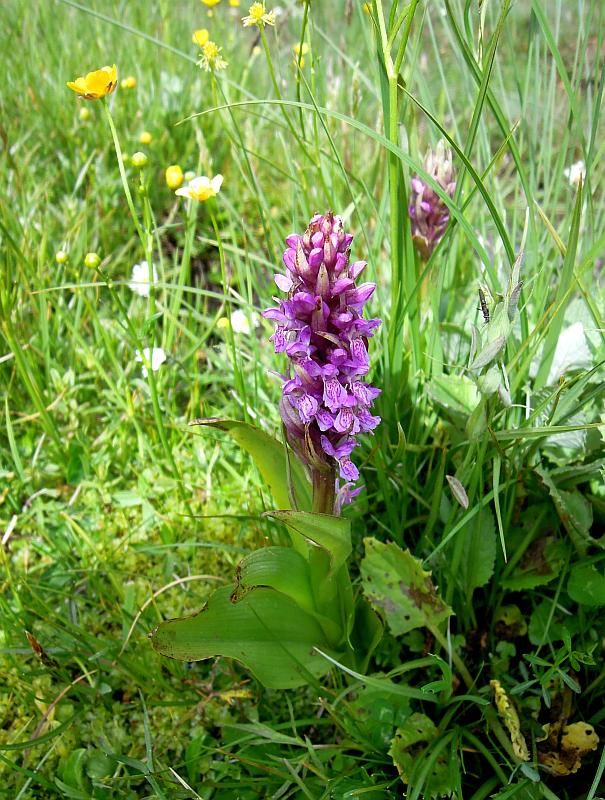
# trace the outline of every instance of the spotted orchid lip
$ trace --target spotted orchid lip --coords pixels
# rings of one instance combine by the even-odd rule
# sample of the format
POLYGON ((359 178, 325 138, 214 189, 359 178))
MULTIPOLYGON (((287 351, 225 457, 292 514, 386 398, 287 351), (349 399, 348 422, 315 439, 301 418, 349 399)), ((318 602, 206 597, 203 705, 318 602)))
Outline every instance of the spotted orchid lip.
MULTIPOLYGON (((356 285, 356 280, 366 267, 366 261, 349 262, 352 235, 345 233, 342 218, 330 212, 313 216, 304 234, 291 234, 285 239, 287 247, 283 257, 286 272, 275 276, 275 284, 287 296, 276 300, 278 305, 264 310, 263 316, 277 324, 271 339, 276 353, 286 353, 295 377, 284 379, 280 411, 291 445, 310 466, 318 466, 318 460, 326 466, 338 465, 340 477, 346 481, 356 481, 360 473, 349 456, 357 445, 357 435, 372 432, 380 422, 380 417, 371 414, 370 409, 380 391, 364 381, 370 365, 367 345, 381 321, 377 319, 363 319, 363 308, 375 291, 375 283, 367 282, 356 285)), ((355 497, 355 492, 349 491, 347 497, 355 497)))

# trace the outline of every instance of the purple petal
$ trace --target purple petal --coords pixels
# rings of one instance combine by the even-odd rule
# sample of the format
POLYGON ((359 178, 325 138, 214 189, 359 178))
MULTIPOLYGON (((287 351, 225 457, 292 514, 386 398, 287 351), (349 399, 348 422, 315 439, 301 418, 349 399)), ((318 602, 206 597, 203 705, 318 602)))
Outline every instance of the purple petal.
POLYGON ((284 312, 281 308, 272 307, 262 311, 261 314, 264 318, 282 323, 288 322, 284 312))
POLYGON ((274 349, 275 353, 283 352, 287 346, 287 342, 285 330, 283 326, 278 326, 273 335, 269 338, 274 344, 274 349))
POLYGON ((340 476, 346 480, 354 482, 358 480, 359 476, 359 472, 357 468, 350 459, 346 458, 342 458, 339 462, 340 472, 340 476))
POLYGON ((308 257, 308 261, 309 265, 313 268, 318 268, 323 261, 324 253, 324 248, 313 248, 308 257))
POLYGON ((380 416, 375 416, 371 415, 368 411, 363 410, 357 413, 357 418, 362 432, 369 432, 373 430, 377 427, 381 420, 380 416))
POLYGON ((341 433, 350 433, 354 434, 360 432, 360 424, 353 412, 348 408, 341 408, 336 417, 334 424, 334 429, 341 433))
POLYGON ((287 268, 293 272, 295 271, 295 260, 296 250, 289 248, 284 252, 283 257, 283 262, 287 268))
POLYGON ((334 419, 333 415, 329 413, 326 409, 321 408, 317 411, 316 418, 317 424, 321 431, 325 431, 329 430, 333 427, 334 423, 334 419))
POLYGON ((278 288, 287 293, 293 285, 292 279, 289 276, 281 274, 277 274, 273 277, 278 288))
POLYGON ((367 282, 362 284, 356 289, 347 293, 346 298, 347 304, 353 306, 361 306, 366 303, 376 289, 376 283, 367 282))
POLYGON ((411 181, 411 185, 413 190, 418 194, 419 194, 423 191, 424 186, 423 182, 417 177, 413 177, 411 181))
POLYGON ((349 271, 349 275, 351 279, 355 280, 367 266, 367 261, 356 261, 350 266, 349 271))
POLYGON ((335 376, 324 381, 324 387, 323 398, 325 406, 332 412, 336 412, 343 404, 347 397, 347 392, 335 376))
POLYGON ((302 421, 307 424, 311 422, 314 418, 318 409, 318 401, 311 395, 305 394, 298 398, 296 402, 300 415, 302 421))
POLYGON ((373 401, 381 392, 381 390, 373 387, 360 381, 351 382, 351 390, 356 399, 361 403, 367 406, 371 405, 373 401))
POLYGON ((316 307, 316 297, 309 292, 296 292, 291 299, 291 306, 293 311, 296 316, 300 314, 307 314, 313 311, 316 307))
POLYGON ((354 280, 351 278, 340 278, 333 284, 332 291, 332 295, 336 296, 354 286, 354 280))
POLYGON ((295 251, 298 243, 301 239, 301 236, 298 234, 290 234, 285 240, 288 247, 295 251))

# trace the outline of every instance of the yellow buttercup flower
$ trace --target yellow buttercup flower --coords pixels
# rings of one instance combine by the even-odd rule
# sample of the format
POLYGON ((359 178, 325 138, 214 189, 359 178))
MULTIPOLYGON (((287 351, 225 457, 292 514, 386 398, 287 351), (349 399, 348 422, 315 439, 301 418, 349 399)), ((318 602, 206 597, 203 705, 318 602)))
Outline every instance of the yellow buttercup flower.
POLYGON ((182 168, 178 164, 168 166, 165 172, 165 178, 167 186, 173 190, 177 190, 182 184, 184 178, 182 168))
POLYGON ((192 35, 192 39, 193 43, 197 44, 201 48, 208 42, 209 38, 209 31, 206 29, 199 29, 194 31, 192 35))
POLYGON ((139 138, 139 142, 144 145, 148 145, 152 142, 152 138, 153 138, 151 133, 147 131, 143 131, 140 135, 139 138))
POLYGON ((85 99, 90 100, 100 99, 104 97, 115 90, 117 83, 117 69, 115 64, 111 66, 105 66, 98 70, 90 72, 85 76, 78 77, 75 81, 67 82, 67 86, 85 99))
POLYGON ((218 47, 215 42, 209 40, 203 45, 200 60, 197 62, 199 66, 208 71, 212 70, 217 71, 227 68, 227 62, 222 58, 221 53, 222 48, 218 47))
POLYGON ((267 12, 264 2, 255 2, 250 6, 248 15, 242 19, 243 25, 245 27, 256 26, 260 27, 266 25, 275 26, 275 12, 273 11, 267 12))
POLYGON ((212 8, 220 3, 220 0, 201 0, 201 2, 205 5, 210 8, 212 8))
POLYGON ((176 195, 203 202, 217 195, 221 188, 223 181, 223 176, 219 174, 211 179, 206 176, 201 176, 193 178, 187 186, 177 189, 175 193, 176 195))
POLYGON ((229 3, 230 7, 236 8, 240 6, 240 0, 229 0, 229 3))
POLYGON ((122 89, 132 90, 136 88, 137 82, 135 76, 128 76, 121 81, 120 85, 122 89))

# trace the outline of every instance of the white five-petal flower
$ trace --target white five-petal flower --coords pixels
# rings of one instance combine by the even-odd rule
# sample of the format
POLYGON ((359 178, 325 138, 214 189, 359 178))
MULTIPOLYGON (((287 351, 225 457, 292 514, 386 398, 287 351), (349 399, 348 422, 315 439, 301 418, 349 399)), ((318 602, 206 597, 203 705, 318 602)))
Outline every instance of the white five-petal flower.
POLYGON ((142 371, 143 377, 147 377, 148 373, 148 366, 150 366, 153 372, 157 372, 162 364, 166 361, 167 357, 165 351, 161 348, 154 347, 151 351, 150 348, 144 348, 142 352, 138 350, 136 352, 136 361, 142 363, 142 371))
POLYGON ((201 176, 195 177, 185 186, 176 190, 176 195, 199 201, 205 201, 219 193, 223 182, 223 176, 218 174, 211 179, 206 176, 201 176))
POLYGON ((250 334, 250 326, 247 314, 243 309, 236 309, 231 314, 231 325, 232 329, 235 333, 250 334))
POLYGON ((145 260, 133 266, 132 271, 131 280, 128 285, 131 290, 144 297, 148 297, 150 292, 150 284, 156 284, 158 279, 156 267, 152 264, 151 271, 146 260, 145 260))

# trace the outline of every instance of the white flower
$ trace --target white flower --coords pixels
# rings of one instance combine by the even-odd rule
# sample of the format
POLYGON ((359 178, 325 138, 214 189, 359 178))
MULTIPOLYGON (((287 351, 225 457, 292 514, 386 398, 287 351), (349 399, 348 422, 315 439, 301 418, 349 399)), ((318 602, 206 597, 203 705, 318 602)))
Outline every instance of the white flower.
POLYGON ((143 362, 142 371, 143 377, 147 377, 148 373, 147 367, 150 366, 153 372, 157 372, 162 364, 165 362, 167 357, 165 351, 161 348, 155 348, 155 346, 151 352, 149 348, 144 348, 142 352, 138 350, 136 352, 136 362, 143 362))
POLYGON ((150 271, 148 262, 145 260, 133 266, 132 271, 131 280, 128 285, 131 290, 144 297, 148 297, 150 292, 150 284, 156 284, 158 279, 156 267, 153 263, 150 271))
POLYGON ((211 179, 205 176, 194 177, 187 186, 177 189, 175 193, 176 195, 199 201, 205 201, 212 197, 216 196, 220 190, 223 182, 223 176, 218 174, 211 179))
POLYGON ((231 315, 231 325, 232 329, 235 333, 250 334, 250 326, 248 317, 242 309, 235 309, 231 315))
POLYGON ((583 184, 585 182, 586 170, 584 162, 581 159, 564 170, 564 174, 568 179, 571 186, 577 187, 581 179, 583 184))

